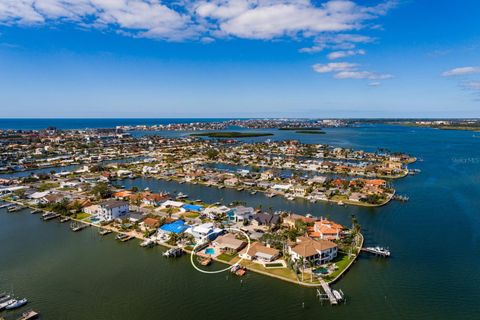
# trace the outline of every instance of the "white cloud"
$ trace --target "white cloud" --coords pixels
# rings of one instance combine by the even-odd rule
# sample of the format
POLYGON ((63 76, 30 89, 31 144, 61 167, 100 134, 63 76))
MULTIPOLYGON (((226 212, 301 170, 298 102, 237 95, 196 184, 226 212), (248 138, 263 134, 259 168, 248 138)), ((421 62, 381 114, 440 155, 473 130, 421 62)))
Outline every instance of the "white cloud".
POLYGON ((163 0, 0 0, 0 25, 34 25, 67 23, 76 23, 84 27, 101 28, 108 27, 120 34, 173 40, 227 37, 231 36, 252 39, 271 39, 284 37, 309 39, 316 38, 314 51, 324 45, 336 44, 339 50, 348 50, 354 43, 367 41, 359 35, 350 40, 344 38, 353 36, 342 32, 356 31, 366 28, 370 21, 377 19, 395 5, 395 0, 378 0, 376 5, 367 6, 358 4, 352 0, 331 0, 320 3, 308 0, 205 0, 201 1, 181 0, 176 2, 163 0))
POLYGON ((339 62, 337 63, 317 64, 313 65, 313 68, 315 72, 321 73, 342 72, 353 70, 357 67, 357 64, 345 62, 339 62))
POLYGON ((389 74, 380 74, 367 71, 342 71, 335 74, 334 77, 338 79, 360 79, 379 80, 383 80, 392 78, 393 76, 389 74))
POLYGON ((361 49, 359 50, 353 50, 339 51, 335 51, 328 54, 327 57, 328 59, 333 60, 347 57, 352 56, 359 55, 363 55, 366 53, 365 50, 361 49))
POLYGON ((384 80, 389 79, 394 77, 389 74, 381 74, 363 70, 359 70, 359 65, 355 63, 345 62, 332 62, 325 64, 317 64, 313 65, 314 72, 323 73, 334 73, 334 78, 339 79, 357 79, 380 80, 384 80))
POLYGON ((319 52, 325 49, 338 50, 351 50, 355 48, 359 44, 363 44, 370 43, 375 41, 375 39, 368 36, 356 34, 345 33, 343 34, 333 34, 317 36, 314 41, 315 44, 311 47, 299 49, 300 52, 311 53, 319 52))
POLYGON ((480 66, 468 66, 466 67, 460 67, 449 70, 442 73, 442 76, 446 77, 453 76, 458 76, 474 74, 480 73, 480 66))

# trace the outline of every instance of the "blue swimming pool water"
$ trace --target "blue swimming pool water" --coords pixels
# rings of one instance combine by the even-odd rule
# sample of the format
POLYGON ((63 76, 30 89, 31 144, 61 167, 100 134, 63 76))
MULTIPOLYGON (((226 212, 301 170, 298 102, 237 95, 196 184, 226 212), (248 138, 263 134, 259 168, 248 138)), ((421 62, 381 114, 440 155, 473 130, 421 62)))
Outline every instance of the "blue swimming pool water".
POLYGON ((207 248, 205 251, 205 253, 209 255, 213 255, 215 252, 216 251, 212 248, 207 248))

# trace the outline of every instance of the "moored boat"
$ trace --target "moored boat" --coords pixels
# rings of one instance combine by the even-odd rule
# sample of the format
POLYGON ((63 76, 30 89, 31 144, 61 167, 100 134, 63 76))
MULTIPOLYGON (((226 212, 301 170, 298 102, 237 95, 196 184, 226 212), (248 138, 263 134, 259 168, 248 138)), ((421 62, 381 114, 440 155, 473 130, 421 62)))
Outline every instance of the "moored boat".
POLYGON ((66 217, 62 217, 60 220, 61 223, 67 222, 71 220, 71 217, 65 216, 66 217))
POLYGON ((81 231, 83 229, 87 227, 87 225, 82 223, 74 222, 73 221, 70 225, 70 229, 75 232, 81 231))
POLYGON ((108 234, 112 232, 111 230, 107 229, 101 228, 99 232, 99 234, 103 236, 108 234))
POLYGON ((184 254, 183 250, 180 248, 176 247, 168 250, 164 253, 163 252, 163 256, 168 257, 178 257, 184 254))
POLYGON ((142 242, 140 244, 141 247, 153 247, 155 245, 155 241, 152 239, 148 238, 146 239, 142 242))
POLYGON ((125 242, 130 240, 134 237, 127 234, 118 234, 116 237, 116 239, 122 242, 125 242))
POLYGON ((2 310, 11 304, 16 301, 16 300, 9 297, 8 300, 5 301, 0 303, 0 310, 2 310))
POLYGON ((27 304, 28 300, 25 298, 18 300, 13 300, 13 302, 5 307, 6 310, 11 310, 19 308, 27 304))

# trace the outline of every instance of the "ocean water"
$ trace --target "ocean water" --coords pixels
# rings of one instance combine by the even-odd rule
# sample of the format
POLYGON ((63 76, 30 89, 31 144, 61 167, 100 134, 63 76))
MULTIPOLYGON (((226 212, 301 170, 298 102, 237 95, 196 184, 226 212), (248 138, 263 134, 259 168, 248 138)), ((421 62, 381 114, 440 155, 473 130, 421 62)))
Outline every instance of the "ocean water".
MULTIPOLYGON (((370 150, 379 148, 407 152, 423 160, 410 166, 423 170, 420 174, 393 181, 398 193, 411 197, 407 203, 393 202, 382 208, 339 207, 331 204, 290 201, 280 198, 268 198, 261 194, 251 195, 245 192, 146 179, 124 180, 122 185, 187 193, 192 199, 201 198, 208 202, 242 200, 253 206, 259 205, 319 216, 326 216, 345 224, 350 224, 352 214, 356 215, 361 225, 367 245, 383 245, 391 248, 391 259, 383 259, 362 255, 349 271, 333 288, 342 289, 347 295, 347 303, 334 307, 317 301, 314 289, 304 288, 252 273, 241 280, 227 274, 211 275, 201 274, 192 268, 187 257, 171 260, 162 257, 163 248, 146 249, 139 247, 138 242, 118 243, 112 235, 101 238, 95 229, 87 229, 79 233, 72 233, 67 226, 54 221, 45 223, 27 211, 11 214, 0 210, 0 291, 14 289, 16 294, 30 299, 29 307, 41 312, 44 319, 155 319, 164 318, 187 319, 311 319, 315 318, 360 319, 479 319, 480 247, 480 139, 470 132, 440 130, 381 125, 352 128, 327 129, 327 135, 302 135, 281 132, 271 139, 297 138, 305 141, 370 150)), ((14 318, 14 314, 0 312, 0 316, 14 318)))
POLYGON ((5 118, 0 120, 0 129, 37 130, 43 129, 52 126, 62 129, 110 128, 120 125, 155 125, 173 123, 207 122, 229 120, 227 119, 212 119, 174 118, 176 119, 162 118, 157 119, 151 118, 80 118, 57 118, 51 119, 47 118, 43 119, 19 118, 5 118))

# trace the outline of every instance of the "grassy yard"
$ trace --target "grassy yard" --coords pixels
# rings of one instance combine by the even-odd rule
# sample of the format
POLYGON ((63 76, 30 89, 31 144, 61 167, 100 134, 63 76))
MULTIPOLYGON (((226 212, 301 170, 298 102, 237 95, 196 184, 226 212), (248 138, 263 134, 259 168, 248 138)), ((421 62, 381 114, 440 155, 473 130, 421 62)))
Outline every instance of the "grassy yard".
POLYGON ((339 253, 337 257, 337 258, 332 261, 334 263, 338 266, 338 269, 331 274, 323 278, 327 281, 328 281, 332 280, 340 274, 347 267, 350 262, 355 257, 351 257, 347 254, 343 253, 339 253))
POLYGON ((83 212, 82 213, 78 213, 73 215, 73 218, 81 220, 83 220, 91 216, 92 215, 83 212))
POLYGON ((263 265, 249 261, 244 260, 240 263, 248 269, 249 269, 262 271, 266 273, 279 276, 288 279, 296 281, 297 279, 296 275, 295 274, 291 269, 287 268, 271 268, 269 269, 264 267, 263 265))
POLYGON ((217 255, 217 259, 224 261, 229 262, 237 256, 235 255, 231 255, 224 253, 223 253, 218 256, 217 255))

